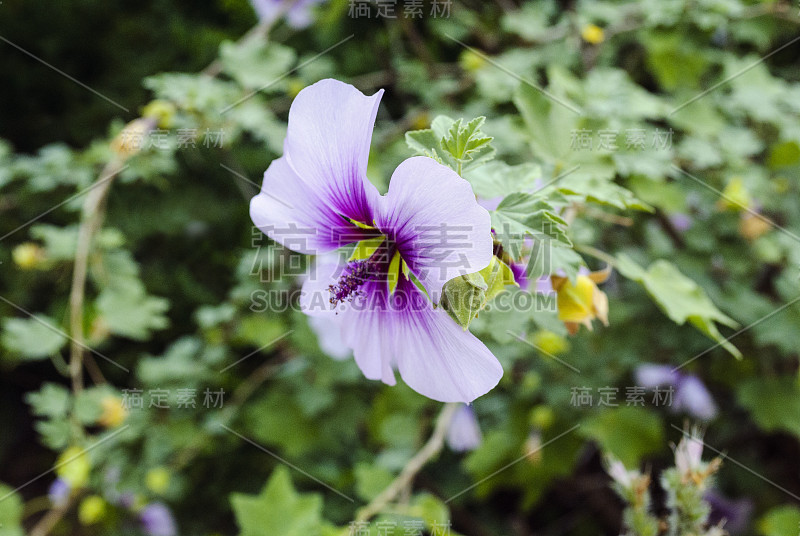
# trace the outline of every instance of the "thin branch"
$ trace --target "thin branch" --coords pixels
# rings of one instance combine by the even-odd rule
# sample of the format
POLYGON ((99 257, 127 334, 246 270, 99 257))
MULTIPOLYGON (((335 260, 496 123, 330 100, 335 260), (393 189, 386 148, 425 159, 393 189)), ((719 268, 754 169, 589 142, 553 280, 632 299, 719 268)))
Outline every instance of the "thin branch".
POLYGON ((444 406, 437 419, 434 430, 430 438, 414 457, 412 457, 392 483, 386 488, 368 504, 358 512, 356 522, 367 521, 380 512, 409 486, 416 475, 427 463, 439 454, 443 447, 448 428, 455 412, 458 407, 457 403, 449 403, 444 406))
POLYGON ((29 536, 46 536, 64 516, 70 509, 75 502, 77 497, 73 495, 60 506, 56 506, 49 510, 36 524, 29 532, 29 536))
POLYGON ((114 159, 106 165, 96 182, 98 186, 89 192, 83 206, 83 218, 79 226, 72 285, 70 295, 70 334, 71 338, 70 367, 70 375, 74 392, 80 392, 83 388, 83 362, 85 345, 84 320, 84 311, 85 291, 88 268, 88 260, 91 250, 92 240, 103 224, 105 203, 112 183, 117 174, 123 169, 122 160, 114 159))

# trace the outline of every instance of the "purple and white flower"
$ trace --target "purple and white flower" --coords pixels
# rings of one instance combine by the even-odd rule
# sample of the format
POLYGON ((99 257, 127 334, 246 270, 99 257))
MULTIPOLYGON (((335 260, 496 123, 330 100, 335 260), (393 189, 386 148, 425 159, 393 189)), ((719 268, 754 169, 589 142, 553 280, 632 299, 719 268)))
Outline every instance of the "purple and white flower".
POLYGON ((262 190, 251 202, 250 215, 257 228, 285 247, 306 254, 322 254, 352 243, 362 255, 344 263, 319 262, 302 287, 301 306, 307 315, 327 315, 340 325, 343 345, 353 350, 356 362, 366 377, 395 385, 395 368, 410 387, 431 399, 448 402, 469 402, 493 389, 502 375, 502 366, 482 342, 456 324, 441 307, 436 307, 445 283, 456 276, 476 272, 489 265, 493 253, 489 213, 477 204, 469 183, 447 167, 428 157, 413 157, 402 162, 393 173, 386 195, 381 195, 365 175, 372 131, 382 91, 368 97, 350 85, 328 78, 301 91, 291 106, 283 156, 273 161, 265 173, 262 190))
POLYGON ((455 452, 462 452, 474 450, 480 446, 482 439, 481 431, 473 409, 470 405, 463 404, 456 409, 447 431, 446 440, 448 447, 455 452))
POLYGON ((635 374, 637 385, 649 388, 653 388, 661 386, 672 386, 675 390, 671 408, 675 412, 684 411, 695 418, 703 420, 712 420, 717 414, 718 409, 710 393, 703 383, 697 376, 680 372, 669 365, 645 364, 637 368, 635 374))

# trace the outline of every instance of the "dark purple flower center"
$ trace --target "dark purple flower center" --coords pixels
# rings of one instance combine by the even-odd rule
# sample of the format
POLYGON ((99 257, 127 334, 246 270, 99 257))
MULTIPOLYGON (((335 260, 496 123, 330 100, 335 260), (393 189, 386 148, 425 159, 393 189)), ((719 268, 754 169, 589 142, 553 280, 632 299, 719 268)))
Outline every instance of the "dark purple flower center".
POLYGON ((387 281, 392 257, 396 254, 396 249, 394 244, 387 240, 378 247, 369 258, 349 261, 335 285, 329 285, 330 301, 334 308, 343 302, 351 302, 357 297, 365 295, 362 286, 369 281, 387 281))
POLYGON ((337 283, 329 286, 330 295, 330 303, 335 307, 345 301, 350 302, 358 296, 363 295, 361 287, 366 281, 375 279, 379 272, 380 266, 370 258, 365 260, 358 260, 349 262, 345 268, 337 283))

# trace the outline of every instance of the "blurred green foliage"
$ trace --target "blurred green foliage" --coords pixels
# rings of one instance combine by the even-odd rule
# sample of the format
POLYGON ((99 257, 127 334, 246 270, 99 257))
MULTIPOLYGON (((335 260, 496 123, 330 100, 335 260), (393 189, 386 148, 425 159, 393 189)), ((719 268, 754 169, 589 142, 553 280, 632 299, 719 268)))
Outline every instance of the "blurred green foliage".
MULTIPOLYGON (((335 361, 323 353, 304 315, 290 309, 254 310, 254 292, 291 293, 308 262, 254 232, 246 209, 268 164, 281 153, 289 105, 299 89, 327 76, 347 81, 368 94, 386 88, 374 134, 368 175, 383 191, 396 164, 415 153, 428 154, 461 171, 482 199, 503 198, 492 217, 551 246, 549 265, 531 265, 535 276, 559 271, 575 280, 580 266, 616 268, 602 288, 609 300, 609 325, 570 336, 554 311, 483 310, 469 325, 501 360, 506 373, 497 388, 473 404, 484 435, 481 447, 465 455, 445 450, 423 468, 407 491, 368 527, 376 535, 378 523, 412 523, 431 534, 449 522, 452 534, 619 534, 622 509, 603 474, 602 454, 612 454, 629 466, 667 467, 686 416, 650 402, 631 408, 624 398, 638 364, 664 363, 701 377, 720 409, 707 425, 706 442, 739 462, 726 463, 716 479, 724 494, 752 499, 757 517, 750 529, 766 536, 797 535, 800 454, 798 350, 800 346, 800 237, 800 86, 797 6, 782 1, 702 0, 456 2, 447 16, 387 19, 348 16, 348 1, 332 0, 316 8, 314 25, 300 31, 278 22, 266 38, 238 39, 256 20, 246 3, 104 2, 77 0, 64 3, 3 2, 0 35, 130 109, 127 113, 5 43, 0 43, 11 77, 0 90, 4 106, 0 148, 0 363, 2 374, 0 496, 53 467, 60 454, 88 449, 89 478, 72 497, 73 504, 95 494, 107 502, 87 524, 67 510, 53 534, 141 534, 136 515, 145 503, 164 502, 174 511, 181 534, 347 534, 360 509, 388 486, 431 435, 440 406, 403 386, 389 387, 364 379, 353 360, 335 361), (83 327, 89 386, 78 392, 70 388, 70 294, 85 200, 98 190, 109 162, 119 162, 89 255, 83 327), (145 147, 125 152, 120 144, 142 113, 154 122, 145 147), (597 406, 597 392, 606 387, 618 389, 617 406, 597 406), (577 387, 595 393, 592 406, 573 403, 577 387), (144 407, 117 410, 138 389, 144 407), (152 405, 153 390, 167 390, 166 403, 152 405), (199 73, 218 58, 219 76, 199 73), (120 505, 123 492, 133 495, 133 507, 120 505), (191 390, 196 406, 179 402, 191 390)), ((40 521, 51 474, 0 501, 0 536, 20 534, 40 521)), ((501 245, 516 259, 527 242, 510 239, 501 245)), ((510 289, 505 297, 522 297, 525 290, 510 289)))

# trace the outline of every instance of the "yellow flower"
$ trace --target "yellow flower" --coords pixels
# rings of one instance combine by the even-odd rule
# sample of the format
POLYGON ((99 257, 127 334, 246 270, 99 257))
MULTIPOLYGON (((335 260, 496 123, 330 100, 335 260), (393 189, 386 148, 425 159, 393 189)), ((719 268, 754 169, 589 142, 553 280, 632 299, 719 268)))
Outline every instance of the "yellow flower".
POLYGON ((610 267, 605 270, 578 275, 574 284, 568 278, 555 275, 551 276, 552 285, 557 294, 558 318, 564 322, 569 334, 575 334, 578 330, 580 325, 585 325, 587 329, 592 330, 592 321, 597 317, 604 325, 608 325, 608 300, 606 295, 597 287, 597 283, 602 283, 607 279, 610 273, 610 267))
POLYGON ((155 120, 158 126, 163 129, 167 129, 171 127, 176 110, 176 108, 174 104, 168 101, 160 99, 155 99, 143 107, 142 112, 143 117, 155 120))
POLYGON ((485 65, 485 59, 471 50, 465 49, 461 54, 459 58, 459 64, 464 71, 471 72, 475 72, 485 65))
POLYGON ((597 45, 603 42, 605 38, 604 30, 598 26, 593 24, 587 24, 582 28, 581 35, 583 40, 590 44, 597 45))
POLYGON ((39 245, 32 242, 25 242, 15 247, 12 252, 12 257, 15 264, 23 270, 30 270, 36 268, 45 260, 46 254, 44 249, 39 245))
POLYGON ((567 351, 570 345, 567 339, 549 330, 540 330, 533 334, 532 339, 533 344, 549 354, 558 355, 567 351))
POLYGON ((532 427, 539 430, 546 430, 553 424, 555 417, 553 410, 549 407, 544 405, 538 405, 531 410, 529 414, 529 422, 532 427))
POLYGON ((165 467, 158 467, 148 471, 145 477, 145 482, 147 487, 156 494, 161 495, 168 489, 170 481, 170 473, 165 467))
POLYGON ((88 453, 82 447, 74 446, 65 450, 59 457, 56 463, 56 474, 68 483, 72 489, 80 489, 88 482, 90 471, 90 461, 88 453))
POLYGON ((722 196, 717 203, 717 207, 721 210, 740 211, 745 210, 750 208, 752 201, 749 193, 744 184, 743 180, 739 177, 735 177, 727 184, 722 193, 722 196))
POLYGON ((97 495, 91 495, 84 499, 79 506, 78 513, 78 517, 82 525, 92 525, 102 520, 106 513, 107 509, 107 504, 104 499, 97 495))
POLYGON ((107 428, 111 428, 119 426, 124 422, 127 416, 127 410, 124 406, 120 398, 113 396, 108 396, 101 401, 101 404, 103 411, 98 421, 98 423, 107 428))

